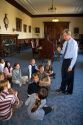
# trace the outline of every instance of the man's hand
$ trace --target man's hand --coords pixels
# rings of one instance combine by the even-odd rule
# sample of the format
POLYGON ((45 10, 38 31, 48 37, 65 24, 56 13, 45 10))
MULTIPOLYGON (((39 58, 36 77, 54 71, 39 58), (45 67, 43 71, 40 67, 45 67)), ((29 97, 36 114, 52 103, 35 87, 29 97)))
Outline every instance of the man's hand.
POLYGON ((57 50, 60 54, 61 49, 59 46, 57 49, 57 50))
POLYGON ((72 71, 72 69, 70 68, 68 68, 68 72, 72 71))

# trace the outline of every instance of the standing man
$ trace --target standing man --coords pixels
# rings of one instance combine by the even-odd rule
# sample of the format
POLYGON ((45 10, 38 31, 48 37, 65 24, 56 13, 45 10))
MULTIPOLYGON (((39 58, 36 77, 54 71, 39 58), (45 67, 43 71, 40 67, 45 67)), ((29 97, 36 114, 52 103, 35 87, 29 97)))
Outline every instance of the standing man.
POLYGON ((77 41, 76 41, 72 38, 71 33, 69 30, 70 29, 65 29, 62 34, 65 41, 63 45, 62 51, 60 47, 57 48, 58 52, 62 54, 63 54, 63 60, 61 72, 62 78, 62 80, 60 88, 55 91, 58 93, 72 94, 73 92, 74 75, 74 71, 77 58, 78 52, 78 46, 77 41))

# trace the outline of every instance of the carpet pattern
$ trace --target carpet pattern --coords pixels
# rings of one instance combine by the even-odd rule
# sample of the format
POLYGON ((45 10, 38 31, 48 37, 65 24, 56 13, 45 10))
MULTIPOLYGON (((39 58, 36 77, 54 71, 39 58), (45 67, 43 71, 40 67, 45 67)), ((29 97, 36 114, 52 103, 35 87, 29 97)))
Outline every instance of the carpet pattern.
MULTIPOLYGON (((53 63, 53 68, 56 73, 56 78, 52 80, 51 89, 48 96, 47 101, 47 102, 49 105, 53 105, 55 108, 55 110, 47 115, 45 117, 43 121, 34 121, 28 118, 26 107, 24 104, 20 109, 17 110, 17 111, 12 117, 9 121, 1 122, 0 120, 0 125, 51 125, 83 125, 83 55, 80 54, 78 57, 77 63, 75 71, 74 89, 74 91, 72 95, 57 95, 56 97, 55 90, 60 86, 61 78, 61 71, 60 73, 62 61, 59 62, 55 60, 53 63)), ((28 69, 27 69, 29 62, 29 61, 32 57, 31 50, 27 51, 28 50, 21 52, 21 53, 11 57, 6 57, 5 59, 10 61, 12 64, 12 65, 16 62, 20 63, 22 67, 22 71, 24 75, 27 75, 28 69)), ((14 88, 20 93, 22 101, 25 102, 27 98, 27 85, 22 85, 22 87, 17 86, 19 85, 14 85, 14 88)), ((41 60, 38 60, 37 58, 37 64, 41 64, 41 60)), ((45 63, 44 61, 43 63, 45 63)))

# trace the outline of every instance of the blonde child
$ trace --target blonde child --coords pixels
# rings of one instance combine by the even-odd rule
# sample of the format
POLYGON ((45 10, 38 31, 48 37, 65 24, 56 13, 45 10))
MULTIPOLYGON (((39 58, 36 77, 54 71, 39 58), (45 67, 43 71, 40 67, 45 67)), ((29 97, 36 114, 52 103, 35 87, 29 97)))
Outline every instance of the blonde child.
POLYGON ((52 67, 51 60, 48 60, 47 63, 44 68, 45 72, 49 77, 54 78, 55 78, 55 74, 52 67))
POLYGON ((51 83, 51 81, 50 77, 46 74, 44 70, 44 66, 43 65, 39 65, 38 69, 39 69, 38 73, 39 77, 39 86, 50 87, 51 83))
POLYGON ((5 79, 4 74, 3 72, 0 72, 0 81, 4 80, 5 79))
POLYGON ((17 96, 18 95, 17 91, 11 89, 11 87, 8 80, 4 80, 0 82, 0 120, 4 120, 2 121, 7 120, 9 120, 12 116, 14 110, 20 106, 20 102, 17 96))
POLYGON ((30 62, 29 66, 28 67, 28 71, 29 81, 31 79, 32 75, 38 71, 38 70, 35 59, 32 59, 30 62))

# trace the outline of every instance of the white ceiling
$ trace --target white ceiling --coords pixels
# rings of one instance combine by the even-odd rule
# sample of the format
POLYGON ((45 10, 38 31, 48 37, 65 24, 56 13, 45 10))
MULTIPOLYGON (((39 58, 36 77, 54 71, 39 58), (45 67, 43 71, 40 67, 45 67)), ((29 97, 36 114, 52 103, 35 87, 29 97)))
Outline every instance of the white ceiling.
POLYGON ((49 10, 47 9, 52 7, 52 0, 14 0, 27 10, 33 15, 43 15, 47 14, 45 15, 52 14, 83 14, 83 0, 53 0, 53 7, 56 8, 56 11, 50 12, 52 11, 47 11, 49 10))

